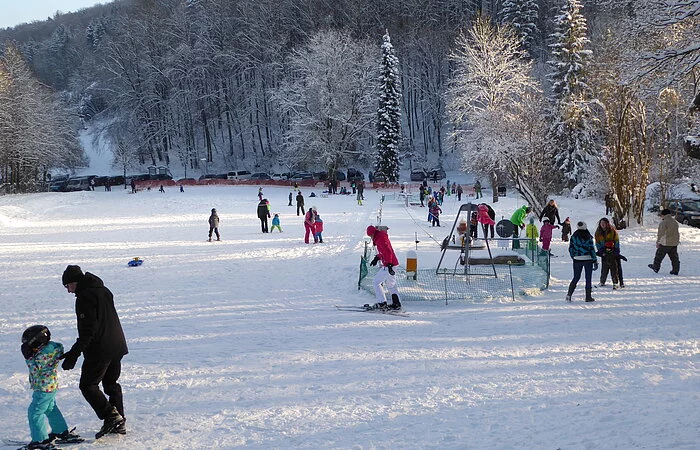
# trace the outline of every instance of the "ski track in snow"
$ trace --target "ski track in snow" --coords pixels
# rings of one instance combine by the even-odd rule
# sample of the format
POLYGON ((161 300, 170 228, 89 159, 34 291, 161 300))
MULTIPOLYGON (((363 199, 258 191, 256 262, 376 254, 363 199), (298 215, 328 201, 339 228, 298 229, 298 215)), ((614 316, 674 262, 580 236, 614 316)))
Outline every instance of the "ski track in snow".
MULTIPOLYGON (((257 187, 246 187, 187 187, 184 194, 171 189, 130 194, 116 187, 110 192, 51 193, 0 197, 0 398, 0 427, 5 438, 28 438, 26 409, 31 397, 18 340, 25 327, 40 322, 50 327, 54 339, 70 347, 76 337, 73 301, 59 282, 65 265, 75 263, 102 278, 113 293, 131 351, 123 361, 122 381, 129 434, 69 448, 151 449, 270 448, 437 449, 618 449, 622 448, 695 449, 700 441, 700 379, 697 368, 700 283, 700 230, 681 226, 681 277, 670 277, 668 259, 656 275, 646 267, 653 257, 657 221, 620 232, 626 288, 614 291, 605 286, 594 290, 595 304, 582 303, 584 282, 580 282, 571 304, 563 301, 572 270, 565 243, 554 239, 551 287, 537 296, 517 298, 517 302, 405 302, 410 318, 336 311, 333 305, 358 305, 375 302, 371 294, 357 290, 358 267, 367 225, 376 221, 381 192, 367 191, 364 206, 358 206, 353 195, 309 199, 310 189, 303 189, 308 207, 315 205, 324 221, 324 244, 303 244, 303 218, 287 205, 288 188, 264 188, 274 212, 280 212, 284 233, 262 234, 255 214, 257 187), (214 206, 220 214, 222 242, 206 242, 209 211, 214 206), (127 268, 126 262, 137 255, 146 261, 141 267, 127 268)), ((388 199, 381 213, 401 263, 418 235, 419 267, 434 267, 440 254, 437 244, 449 230, 458 207, 454 197, 446 198, 441 229, 424 225, 425 208, 406 209, 388 199)), ((59 371, 58 404, 70 425, 89 438, 101 425, 78 391, 79 370, 59 371)), ((592 231, 603 209, 596 201, 558 198, 561 217, 584 218, 592 231)), ((500 220, 521 204, 512 197, 493 204, 500 220)))

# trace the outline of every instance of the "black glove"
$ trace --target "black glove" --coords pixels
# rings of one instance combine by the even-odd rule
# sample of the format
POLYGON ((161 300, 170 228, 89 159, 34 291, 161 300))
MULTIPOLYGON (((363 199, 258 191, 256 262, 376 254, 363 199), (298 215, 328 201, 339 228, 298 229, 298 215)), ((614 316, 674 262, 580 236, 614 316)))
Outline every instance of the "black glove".
POLYGON ((375 256, 373 260, 370 262, 370 266, 376 266, 378 263, 380 259, 380 257, 379 256, 375 256))
POLYGON ((395 274, 395 272, 393 268, 393 265, 388 265, 387 268, 390 275, 394 276, 395 274))
POLYGON ((599 263, 595 262, 593 264, 593 271, 596 271, 598 268, 598 264, 599 263))
POLYGON ((63 370, 70 370, 74 368, 77 362, 78 357, 80 356, 80 352, 74 350, 70 350, 62 355, 59 359, 64 359, 62 366, 63 370))

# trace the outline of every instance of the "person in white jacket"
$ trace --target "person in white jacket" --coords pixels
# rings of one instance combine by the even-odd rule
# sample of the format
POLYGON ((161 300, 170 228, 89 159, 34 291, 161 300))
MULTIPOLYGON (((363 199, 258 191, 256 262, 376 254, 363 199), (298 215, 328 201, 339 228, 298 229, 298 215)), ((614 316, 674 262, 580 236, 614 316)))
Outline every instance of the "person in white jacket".
POLYGON ((671 261, 672 269, 670 275, 678 275, 680 267, 680 263, 677 248, 679 244, 679 227, 677 222, 668 208, 661 211, 661 221, 658 227, 656 245, 656 251, 653 263, 648 265, 655 273, 658 273, 662 262, 667 254, 671 261))

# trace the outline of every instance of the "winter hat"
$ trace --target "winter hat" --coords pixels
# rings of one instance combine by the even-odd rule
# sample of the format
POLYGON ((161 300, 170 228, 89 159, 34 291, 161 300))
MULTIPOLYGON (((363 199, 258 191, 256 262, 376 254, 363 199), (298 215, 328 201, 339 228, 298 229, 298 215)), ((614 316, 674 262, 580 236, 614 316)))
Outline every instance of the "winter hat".
POLYGON ((580 220, 577 224, 577 229, 580 230, 587 230, 587 226, 585 222, 581 221, 580 220))
POLYGON ((661 211, 661 216, 670 215, 671 213, 671 211, 667 208, 666 208, 661 211))
POLYGON ((570 218, 568 217, 567 216, 564 222, 570 222, 570 218))
POLYGON ((371 225, 367 227, 366 231, 366 235, 371 237, 375 234, 376 230, 376 228, 372 225, 371 225))
POLYGON ((316 206, 312 206, 311 208, 315 213, 317 210, 316 206))
POLYGON ((534 219, 532 216, 529 220, 530 225, 531 224, 534 224, 534 219))
POLYGON ((543 222, 549 222, 549 218, 548 217, 544 217, 543 220, 543 222))
POLYGON ((216 212, 216 209, 214 208, 212 208, 211 212, 214 213, 216 212))
POLYGON ((68 265, 64 272, 62 276, 62 283, 64 286, 72 282, 78 282, 83 279, 84 275, 80 267, 76 265, 68 265))

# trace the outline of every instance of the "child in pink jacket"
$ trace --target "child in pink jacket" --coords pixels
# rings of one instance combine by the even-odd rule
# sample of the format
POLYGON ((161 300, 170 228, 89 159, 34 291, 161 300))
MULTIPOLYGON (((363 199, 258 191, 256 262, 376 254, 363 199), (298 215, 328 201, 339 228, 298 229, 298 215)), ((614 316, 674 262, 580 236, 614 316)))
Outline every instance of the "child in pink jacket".
POLYGON ((547 217, 543 217, 543 224, 540 230, 540 240, 542 244, 542 249, 549 252, 552 236, 553 230, 560 227, 557 225, 552 225, 547 217))

